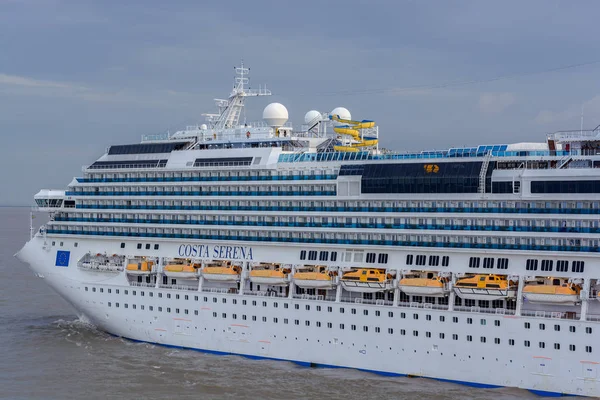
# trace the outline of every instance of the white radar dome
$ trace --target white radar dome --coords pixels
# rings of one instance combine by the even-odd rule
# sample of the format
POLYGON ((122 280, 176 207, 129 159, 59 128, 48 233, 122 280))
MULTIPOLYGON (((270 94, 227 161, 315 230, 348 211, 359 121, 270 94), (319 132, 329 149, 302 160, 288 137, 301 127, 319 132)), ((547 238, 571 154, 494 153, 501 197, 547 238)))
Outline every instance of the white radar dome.
POLYGON ((269 126, 274 127, 281 127, 287 122, 288 118, 288 111, 285 106, 279 103, 271 103, 264 108, 263 115, 263 119, 269 126))
POLYGON ((202 124, 200 127, 201 130, 207 130, 207 126, 206 124, 202 124))
MULTIPOLYGON (((337 107, 329 113, 333 116, 337 116, 341 119, 351 119, 351 114, 349 110, 343 107, 337 107)), ((336 121, 333 121, 334 126, 343 125, 343 124, 336 121)))
POLYGON ((314 120, 315 121, 316 121, 318 120, 316 119, 321 117, 321 113, 319 111, 315 110, 311 110, 306 113, 304 119, 304 123, 307 125, 314 120))

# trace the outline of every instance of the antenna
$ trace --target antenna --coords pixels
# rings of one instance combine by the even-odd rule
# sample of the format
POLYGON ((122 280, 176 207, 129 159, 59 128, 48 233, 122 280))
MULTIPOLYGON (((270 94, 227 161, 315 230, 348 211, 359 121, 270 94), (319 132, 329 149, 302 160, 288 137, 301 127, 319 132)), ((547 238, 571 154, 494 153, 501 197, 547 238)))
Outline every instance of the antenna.
POLYGON ((234 67, 235 75, 233 89, 228 99, 214 99, 219 110, 219 114, 203 114, 214 129, 220 129, 233 128, 238 125, 240 117, 243 116, 245 121, 244 104, 246 97, 268 96, 272 93, 264 86, 259 86, 259 90, 249 89, 249 80, 248 76, 251 68, 244 67, 243 59, 242 58, 240 67, 234 67))

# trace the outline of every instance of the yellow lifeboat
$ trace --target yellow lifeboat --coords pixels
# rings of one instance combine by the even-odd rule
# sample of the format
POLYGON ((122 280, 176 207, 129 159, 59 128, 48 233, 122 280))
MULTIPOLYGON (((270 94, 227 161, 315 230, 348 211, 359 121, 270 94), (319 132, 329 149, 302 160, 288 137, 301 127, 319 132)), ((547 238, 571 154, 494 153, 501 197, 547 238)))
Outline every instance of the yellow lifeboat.
POLYGON ((400 289, 405 293, 409 295, 417 295, 437 297, 438 296, 445 296, 449 293, 448 284, 448 279, 439 276, 435 276, 430 278, 424 277, 407 277, 400 280, 399 285, 400 289))
POLYGON ((528 284, 523 289, 523 297, 528 301, 532 303, 545 303, 550 304, 573 305, 579 302, 581 287, 578 285, 565 282, 559 285, 545 284, 528 284))
POLYGON ((289 284, 289 279, 288 274, 292 271, 288 268, 283 268, 277 264, 262 264, 252 267, 249 276, 250 282, 257 284, 264 284, 278 286, 285 286, 289 284))
POLYGON ((309 267, 307 266, 298 268, 295 272, 293 278, 295 285, 302 288, 332 289, 336 284, 335 280, 336 272, 332 271, 327 271, 327 267, 323 266, 309 267))
POLYGON ((236 265, 220 264, 216 264, 214 265, 206 265, 202 271, 202 275, 205 280, 214 281, 236 282, 240 281, 241 267, 236 265))
POLYGON ((484 300, 490 300, 508 298, 514 298, 516 295, 516 285, 508 280, 505 276, 495 275, 485 275, 481 274, 460 279, 455 283, 454 288, 456 294, 463 299, 484 300))
POLYGON ((126 273, 129 275, 150 275, 152 272, 152 268, 155 262, 144 260, 138 260, 136 263, 134 259, 132 262, 128 263, 126 269, 126 273))
POLYGON ((349 292, 363 292, 370 293, 383 291, 391 289, 391 275, 387 274, 385 270, 381 269, 365 268, 358 268, 344 273, 341 278, 342 287, 349 292))
POLYGON ((167 276, 172 278, 189 279, 194 279, 198 278, 198 269, 200 268, 200 264, 187 263, 175 263, 166 265, 163 269, 163 273, 167 276))

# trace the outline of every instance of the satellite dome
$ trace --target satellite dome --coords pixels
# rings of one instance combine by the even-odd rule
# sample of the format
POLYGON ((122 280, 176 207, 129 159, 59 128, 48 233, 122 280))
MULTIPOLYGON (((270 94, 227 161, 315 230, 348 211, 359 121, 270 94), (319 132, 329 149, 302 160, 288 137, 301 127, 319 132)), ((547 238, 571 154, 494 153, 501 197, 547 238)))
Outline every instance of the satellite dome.
POLYGON ((319 117, 321 117, 321 113, 319 111, 315 110, 311 110, 305 114, 304 121, 304 123, 308 125, 311 122, 319 117))
POLYGON ((285 106, 279 103, 271 103, 264 108, 263 115, 263 119, 269 126, 277 128, 283 126, 287 122, 288 118, 288 111, 285 106))
POLYGON ((206 124, 202 124, 200 127, 201 130, 207 130, 207 126, 206 124))
MULTIPOLYGON (((333 116, 333 115, 337 116, 341 119, 351 119, 351 114, 349 110, 343 107, 337 107, 329 113, 333 116)), ((341 123, 334 121, 333 122, 334 126, 342 125, 341 123)))

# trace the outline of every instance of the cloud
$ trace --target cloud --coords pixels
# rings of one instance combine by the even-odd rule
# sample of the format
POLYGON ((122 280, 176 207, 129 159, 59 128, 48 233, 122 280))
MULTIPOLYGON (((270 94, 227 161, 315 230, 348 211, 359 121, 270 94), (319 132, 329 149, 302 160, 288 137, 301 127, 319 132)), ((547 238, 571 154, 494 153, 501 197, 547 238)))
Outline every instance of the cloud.
POLYGON ((514 94, 510 93, 484 93, 480 95, 478 105, 479 109, 484 113, 489 114, 495 114, 500 113, 510 106, 516 102, 516 98, 514 94))
POLYGON ((72 84, 57 82, 40 80, 32 79, 32 78, 6 74, 0 73, 0 85, 5 85, 26 87, 43 88, 75 89, 85 89, 84 87, 76 86, 72 84))
POLYGON ((573 121, 581 118, 581 114, 583 110, 584 117, 593 117, 595 122, 600 116, 600 95, 598 95, 585 102, 581 105, 573 104, 561 111, 543 110, 539 112, 534 121, 539 124, 554 124, 564 122, 573 121))
POLYGON ((0 73, 0 94, 60 98, 73 98, 79 100, 94 102, 123 103, 153 107, 177 106, 193 103, 195 95, 186 92, 169 90, 160 90, 149 93, 144 93, 127 89, 102 89, 70 82, 62 82, 43 80, 22 76, 0 73), (180 101, 174 103, 174 99, 180 101))

